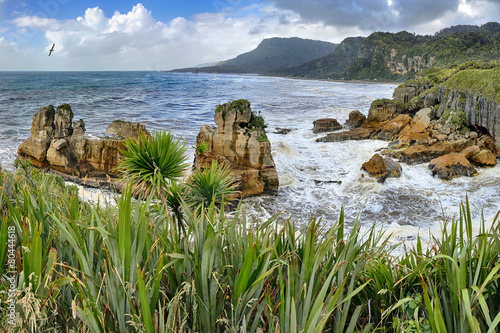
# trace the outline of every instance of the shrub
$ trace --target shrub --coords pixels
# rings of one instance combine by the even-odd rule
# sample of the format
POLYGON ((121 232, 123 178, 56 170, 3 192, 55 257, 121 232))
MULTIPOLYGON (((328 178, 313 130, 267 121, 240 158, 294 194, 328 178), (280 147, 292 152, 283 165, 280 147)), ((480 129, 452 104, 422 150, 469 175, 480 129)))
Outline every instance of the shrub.
POLYGON ((132 137, 125 140, 125 149, 121 151, 123 158, 118 168, 122 173, 122 177, 133 184, 135 193, 143 192, 148 194, 154 191, 157 194, 162 193, 167 186, 169 181, 176 181, 184 176, 188 166, 185 154, 187 147, 184 141, 174 139, 172 134, 163 131, 154 133, 151 138, 141 133, 136 142, 132 137))
POLYGON ((203 155, 205 151, 209 148, 209 143, 205 141, 200 141, 202 142, 197 142, 196 145, 195 149, 197 154, 199 155, 203 155))

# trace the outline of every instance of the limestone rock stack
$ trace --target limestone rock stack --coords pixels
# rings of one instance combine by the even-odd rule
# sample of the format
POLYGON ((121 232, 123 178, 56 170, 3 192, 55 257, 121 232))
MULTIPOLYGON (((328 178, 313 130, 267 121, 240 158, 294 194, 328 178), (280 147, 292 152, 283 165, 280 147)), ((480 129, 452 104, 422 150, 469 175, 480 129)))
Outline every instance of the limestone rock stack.
MULTIPOLYGON (((114 169, 118 166, 121 155, 120 150, 125 148, 123 137, 100 138, 85 136, 85 122, 81 119, 73 124, 73 111, 67 103, 56 108, 52 105, 40 108, 33 118, 30 137, 18 147, 18 153, 21 158, 30 160, 35 167, 49 169, 57 172, 71 180, 93 186, 111 185, 119 187, 117 182, 111 180, 117 178, 119 173, 114 169)), ((128 132, 127 136, 135 137, 139 134, 128 128, 121 130, 119 124, 115 126, 120 133, 128 132)), ((134 125, 133 127, 140 131, 145 131, 144 126, 134 125)), ((122 122, 125 126, 129 123, 122 122)))
POLYGON ((251 111, 250 102, 244 100, 238 100, 217 106, 214 119, 217 126, 203 125, 197 137, 197 146, 204 145, 208 147, 204 151, 196 150, 194 168, 208 169, 214 160, 220 164, 224 163, 232 169, 232 175, 238 183, 238 189, 241 198, 245 197, 263 194, 277 194, 279 182, 274 161, 271 154, 271 145, 266 135, 265 126, 263 118, 251 111))

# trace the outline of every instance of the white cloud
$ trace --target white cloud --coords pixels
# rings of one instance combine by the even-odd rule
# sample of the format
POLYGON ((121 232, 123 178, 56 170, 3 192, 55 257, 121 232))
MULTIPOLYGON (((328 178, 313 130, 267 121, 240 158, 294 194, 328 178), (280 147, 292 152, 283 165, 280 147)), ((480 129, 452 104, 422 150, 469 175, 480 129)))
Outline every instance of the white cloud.
POLYGON ((497 19, 500 15, 500 6, 493 1, 485 0, 460 0, 457 12, 452 13, 424 24, 414 26, 412 30, 420 34, 427 34, 432 35, 441 29, 455 25, 461 25, 465 24, 470 25, 481 25, 493 21, 499 21, 497 19))
POLYGON ((26 53, 38 54, 45 69, 68 69, 77 70, 94 69, 98 70, 143 69, 172 69, 228 59, 255 48, 263 38, 279 36, 284 37, 299 37, 339 42, 346 36, 360 34, 358 30, 339 29, 320 23, 316 24, 303 22, 299 15, 287 10, 278 10, 272 6, 262 6, 254 5, 244 8, 235 9, 227 8, 217 13, 200 13, 189 19, 178 17, 166 23, 156 20, 151 12, 143 5, 139 3, 126 14, 116 12, 108 18, 99 7, 88 8, 82 17, 64 21, 33 16, 22 16, 13 21, 18 28, 39 29, 44 33, 46 41, 44 52, 34 49, 29 42, 25 43, 26 53), (45 57, 52 42, 56 44, 55 51, 49 59, 45 57))
POLYGON ((45 18, 37 16, 23 16, 15 19, 14 20, 14 24, 18 27, 22 28, 27 27, 36 28, 41 30, 45 30, 50 29, 57 24, 57 20, 53 19, 45 18))
MULTIPOLYGON (((297 11, 280 9, 273 5, 254 4, 243 8, 225 8, 216 13, 201 13, 188 18, 178 17, 168 22, 159 22, 143 4, 139 3, 126 13, 115 12, 110 18, 98 7, 88 8, 82 16, 71 20, 59 20, 33 16, 18 17, 12 21, 18 30, 16 35, 10 31, 1 34, 6 38, 1 43, 2 60, 0 69, 84 70, 169 69, 193 66, 228 59, 253 49, 266 37, 297 37, 323 40, 338 43, 348 36, 367 35, 383 26, 384 16, 371 20, 367 18, 362 25, 349 26, 304 19, 297 11), (38 36, 32 30, 42 32, 45 38, 43 42, 35 40, 38 36), (47 57, 48 50, 52 43, 56 43, 55 50, 51 57, 47 57), (23 29, 28 30, 23 36, 23 29)), ((405 29, 414 32, 431 34, 453 24, 481 24, 487 22, 487 17, 498 16, 498 5, 492 0, 460 0, 459 11, 405 29)), ((389 9, 391 17, 397 16, 399 9, 396 5, 402 2, 398 0, 382 0, 389 9)))

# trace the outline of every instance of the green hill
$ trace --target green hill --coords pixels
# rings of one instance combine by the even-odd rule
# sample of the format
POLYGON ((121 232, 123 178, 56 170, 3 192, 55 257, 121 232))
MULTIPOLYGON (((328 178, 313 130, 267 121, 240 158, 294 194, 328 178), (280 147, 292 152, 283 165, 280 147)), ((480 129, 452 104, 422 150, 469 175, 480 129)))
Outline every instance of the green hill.
POLYGON ((396 33, 376 32, 366 38, 360 37, 348 37, 338 45, 334 52, 322 58, 291 68, 284 68, 276 71, 275 74, 286 76, 325 79, 335 79, 403 81, 414 78, 416 73, 428 68, 447 66, 454 63, 461 63, 475 60, 479 61, 500 60, 500 23, 491 22, 482 26, 464 25, 455 26, 444 29, 431 36, 425 36, 417 35, 404 31, 396 33))
POLYGON ((476 60, 481 61, 496 60, 500 59, 500 24, 492 22, 479 27, 467 26, 461 26, 444 29, 433 36, 421 36, 409 33, 405 31, 397 33, 387 33, 377 32, 372 34, 364 40, 358 52, 358 58, 342 72, 342 76, 351 79, 372 79, 403 80, 413 78, 417 72, 427 68, 444 66, 454 63, 459 63, 476 60))
POLYGON ((191 68, 176 70, 174 71, 192 71, 222 73, 242 73, 269 74, 279 69, 293 67, 327 55, 331 53, 335 50, 336 44, 327 42, 304 39, 293 37, 295 38, 275 38, 265 39, 259 44, 257 48, 249 52, 240 55, 233 59, 223 61, 215 66, 204 67, 195 69, 191 68))
POLYGON ((366 37, 350 37, 345 39, 337 46, 333 52, 323 57, 303 64, 299 66, 277 70, 274 74, 297 77, 326 79, 327 78, 339 78, 341 73, 354 61, 356 60, 359 49, 366 37))

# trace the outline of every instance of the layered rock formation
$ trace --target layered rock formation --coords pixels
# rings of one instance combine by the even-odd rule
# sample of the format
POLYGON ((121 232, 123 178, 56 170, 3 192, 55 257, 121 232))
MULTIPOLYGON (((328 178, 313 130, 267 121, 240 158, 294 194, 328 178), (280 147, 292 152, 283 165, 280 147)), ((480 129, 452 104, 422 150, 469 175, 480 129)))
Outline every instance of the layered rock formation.
MULTIPOLYGON (((116 188, 120 188, 120 184, 116 180, 119 174, 115 170, 119 163, 121 155, 120 150, 125 148, 123 137, 100 138, 85 136, 85 122, 81 119, 73 124, 73 113, 70 106, 66 104, 60 106, 56 109, 52 106, 43 107, 34 115, 31 130, 31 136, 19 146, 18 153, 21 158, 30 160, 35 167, 48 169, 56 172, 68 179, 91 186, 97 186, 110 185, 116 188)), ((136 137, 139 132, 131 131, 127 128, 121 130, 119 123, 114 125, 116 132, 124 133, 128 130, 128 136, 136 137)), ((140 131, 145 131, 144 126, 135 126, 140 131)))
POLYGON ((314 121, 313 124, 313 133, 333 132, 334 131, 342 129, 342 125, 338 123, 337 119, 331 118, 322 118, 324 119, 319 119, 314 121))
POLYGON ((244 100, 239 100, 216 106, 214 119, 217 126, 203 125, 197 137, 197 145, 201 145, 204 141, 209 147, 201 153, 195 152, 194 168, 208 169, 214 160, 219 163, 224 163, 230 167, 232 176, 238 181, 238 190, 241 198, 263 194, 277 194, 279 183, 275 165, 271 153, 271 146, 266 134, 264 120, 250 110, 250 102, 244 100))
POLYGON ((137 139, 141 135, 151 136, 146 129, 145 125, 138 122, 132 122, 120 120, 115 120, 110 124, 106 130, 107 133, 118 136, 118 137, 125 138, 129 137, 135 139, 137 139))

